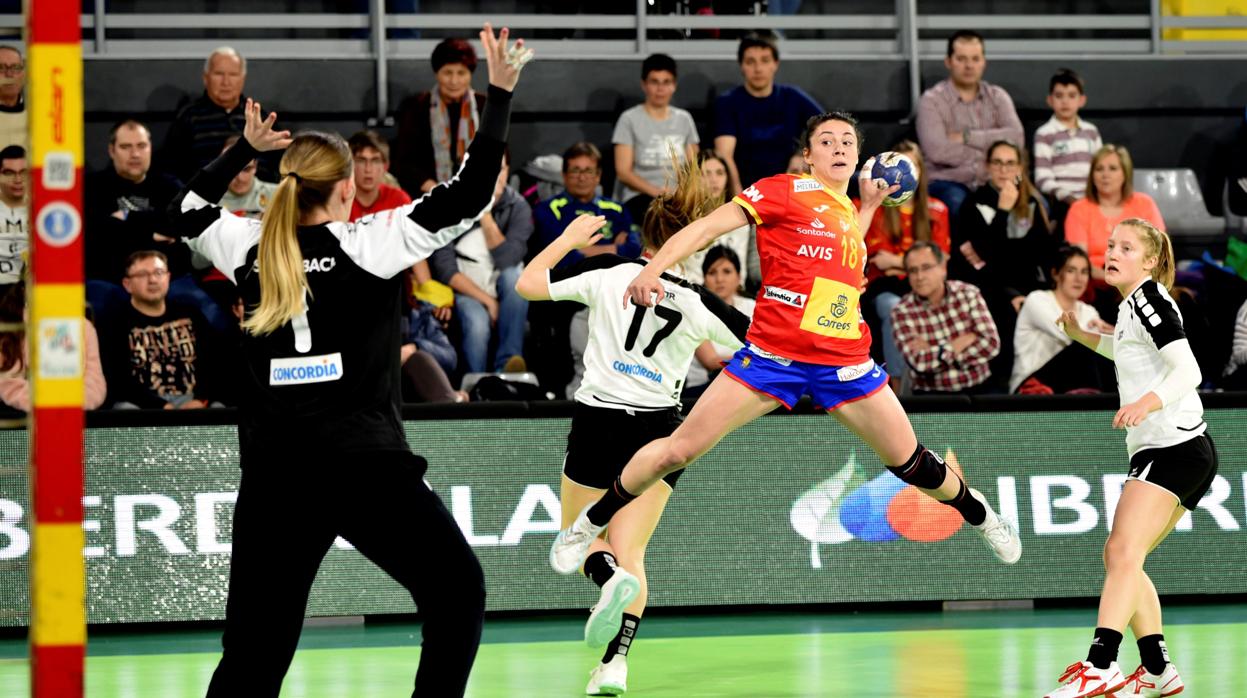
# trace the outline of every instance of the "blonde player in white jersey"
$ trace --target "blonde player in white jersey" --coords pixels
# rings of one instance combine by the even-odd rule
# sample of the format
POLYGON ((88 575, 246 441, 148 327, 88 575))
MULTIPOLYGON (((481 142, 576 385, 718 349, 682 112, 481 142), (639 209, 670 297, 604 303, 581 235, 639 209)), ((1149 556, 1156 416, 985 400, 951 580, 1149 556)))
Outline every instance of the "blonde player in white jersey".
POLYGON ((1080 698, 1105 695, 1157 698, 1181 693, 1185 687, 1167 652, 1162 635, 1161 609, 1156 590, 1143 568, 1147 555, 1161 543, 1185 513, 1195 508, 1216 477, 1217 456, 1203 419, 1203 407, 1196 390, 1202 376, 1185 335, 1179 308, 1168 292, 1174 280, 1174 258, 1169 237, 1144 219, 1132 218, 1118 223, 1108 241, 1104 279, 1124 295, 1114 335, 1101 335, 1081 329, 1074 314, 1068 311, 1058 320, 1070 337, 1116 362, 1121 406, 1113 421, 1113 428, 1126 428, 1130 467, 1104 551, 1106 573, 1095 634, 1087 659, 1070 665, 1059 681, 1063 684, 1044 698, 1080 698), (1136 637, 1142 663, 1131 675, 1122 675, 1115 658, 1127 624, 1136 637))
MULTIPOLYGON (((554 268, 570 251, 591 245, 601 238, 602 217, 585 216, 577 219, 527 266, 517 284, 517 291, 530 301, 573 300, 589 306, 589 340, 584 357, 584 379, 574 396, 576 404, 563 467, 561 494, 563 528, 614 483, 633 453, 654 439, 669 436, 680 423, 679 397, 684 379, 697 348, 706 340, 740 349, 749 325, 748 318, 708 291, 665 273, 662 280, 666 297, 661 305, 623 307, 618 300, 646 261, 599 254, 567 268, 554 268)), ((609 535, 594 540, 581 571, 603 589, 586 625, 585 640, 592 646, 608 645, 601 663, 592 670, 586 692, 591 695, 620 695, 626 691, 627 654, 636 634, 647 596, 644 553, 681 471, 674 472, 612 517, 609 535)), ((681 167, 676 191, 656 198, 649 208, 642 231, 644 257, 654 254, 672 234, 723 202, 703 185, 700 173, 687 164, 681 167)))

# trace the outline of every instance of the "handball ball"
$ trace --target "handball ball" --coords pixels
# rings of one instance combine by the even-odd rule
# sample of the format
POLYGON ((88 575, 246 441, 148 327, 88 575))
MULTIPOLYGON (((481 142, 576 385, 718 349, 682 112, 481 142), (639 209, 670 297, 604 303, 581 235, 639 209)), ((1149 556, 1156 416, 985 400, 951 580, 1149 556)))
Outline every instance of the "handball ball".
POLYGON ((875 157, 875 162, 870 175, 872 180, 879 179, 885 180, 889 186, 897 183, 901 188, 884 199, 882 203, 886 206, 898 206, 906 202, 913 196, 918 184, 918 167, 907 155, 889 151, 881 153, 875 157))

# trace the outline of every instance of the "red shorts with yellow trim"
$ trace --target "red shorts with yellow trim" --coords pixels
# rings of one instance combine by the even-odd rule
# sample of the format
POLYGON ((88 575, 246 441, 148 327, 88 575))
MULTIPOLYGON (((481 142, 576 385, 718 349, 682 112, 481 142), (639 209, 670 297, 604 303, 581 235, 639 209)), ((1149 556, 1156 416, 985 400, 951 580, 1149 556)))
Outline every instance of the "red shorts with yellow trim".
POLYGON ((806 394, 810 395, 817 408, 830 411, 844 404, 865 398, 877 392, 887 384, 889 375, 871 360, 852 366, 839 367, 801 362, 776 356, 749 344, 736 352, 723 371, 732 378, 755 391, 772 397, 790 409, 806 394))

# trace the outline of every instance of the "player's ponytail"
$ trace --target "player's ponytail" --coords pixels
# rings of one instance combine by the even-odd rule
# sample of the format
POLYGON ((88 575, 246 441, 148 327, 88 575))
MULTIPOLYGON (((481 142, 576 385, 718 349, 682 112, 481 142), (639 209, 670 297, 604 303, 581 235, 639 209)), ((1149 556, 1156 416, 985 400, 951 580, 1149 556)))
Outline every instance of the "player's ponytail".
POLYGON ((1176 270, 1174 253, 1171 241, 1168 235, 1150 222, 1141 218, 1129 218, 1120 222, 1118 226, 1128 226, 1136 230, 1138 236, 1145 247, 1148 255, 1156 255, 1158 262, 1151 272, 1152 278, 1167 289, 1171 290, 1175 281, 1176 270))
POLYGON ((723 204, 723 196, 712 193, 706 184, 696 161, 691 159, 679 164, 674 153, 672 157, 677 179, 674 191, 660 195, 653 200, 646 212, 642 228, 642 243, 644 248, 653 251, 659 250, 665 242, 690 223, 707 215, 723 204))
POLYGON ((352 175, 352 160, 347 145, 339 135, 316 132, 306 132, 298 135, 287 149, 280 163, 281 180, 264 215, 257 257, 260 285, 260 302, 243 323, 243 329, 255 335, 271 334, 304 310, 304 297, 308 291, 303 259, 297 236, 299 222, 304 215, 327 204, 336 184, 352 175))

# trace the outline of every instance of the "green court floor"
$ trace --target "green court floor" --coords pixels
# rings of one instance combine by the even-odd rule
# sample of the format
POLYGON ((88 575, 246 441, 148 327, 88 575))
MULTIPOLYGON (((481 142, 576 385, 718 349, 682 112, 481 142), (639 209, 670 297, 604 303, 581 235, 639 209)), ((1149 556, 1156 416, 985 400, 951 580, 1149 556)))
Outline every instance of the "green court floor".
MULTIPOLYGON (((630 657, 629 696, 694 698, 700 696, 771 698, 824 696, 944 698, 1037 698, 1053 687, 1063 667, 1085 655, 1094 609, 1071 610, 829 614, 761 613, 713 616, 654 616, 646 619, 630 657)), ((381 625, 307 628, 282 693, 283 698, 401 697, 409 695, 418 654, 418 625, 381 625)), ((469 697, 581 696, 587 673, 601 654, 577 641, 581 627, 577 619, 489 620, 468 693, 469 697)), ((89 642, 87 693, 94 698, 201 697, 217 660, 218 630, 150 634, 96 633, 89 642)), ((1238 671, 1247 663, 1247 606, 1188 606, 1167 610, 1166 641, 1193 698, 1244 698, 1247 694, 1238 671)), ((0 697, 24 696, 29 675, 24 640, 0 640, 0 697)), ((1137 652, 1128 635, 1120 660, 1127 673, 1138 664, 1137 652)))

